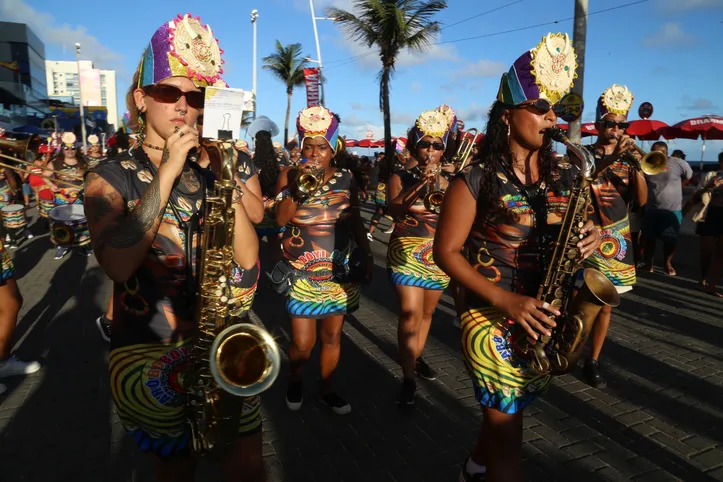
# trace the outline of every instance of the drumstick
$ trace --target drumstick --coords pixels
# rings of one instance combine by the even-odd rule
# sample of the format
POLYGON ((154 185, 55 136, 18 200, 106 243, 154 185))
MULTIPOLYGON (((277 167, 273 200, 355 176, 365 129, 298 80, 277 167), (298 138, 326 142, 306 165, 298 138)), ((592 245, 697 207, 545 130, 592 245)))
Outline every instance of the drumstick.
MULTIPOLYGON (((40 177, 51 180, 55 183, 64 184, 70 187, 79 188, 81 187, 70 182, 58 179, 53 179, 47 176, 38 175, 40 177)), ((13 166, 0 162, 0 167, 4 167, 21 172, 37 175, 37 174, 34 174, 30 171, 25 170, 15 166, 13 166)))

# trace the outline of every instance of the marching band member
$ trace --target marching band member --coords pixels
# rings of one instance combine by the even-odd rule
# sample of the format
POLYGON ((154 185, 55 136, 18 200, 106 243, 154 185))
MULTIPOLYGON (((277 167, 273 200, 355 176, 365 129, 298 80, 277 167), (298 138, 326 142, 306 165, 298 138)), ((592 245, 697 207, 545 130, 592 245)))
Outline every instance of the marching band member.
POLYGON ((297 119, 302 158, 308 160, 298 167, 283 172, 277 185, 280 200, 275 205, 278 226, 286 226, 282 239, 284 260, 277 264, 274 272, 285 269, 285 283, 288 288, 286 306, 292 325, 292 340, 289 350, 291 369, 286 398, 287 407, 293 411, 299 410, 303 404, 302 368, 309 358, 316 342, 316 320, 321 320, 321 399, 337 414, 351 413, 351 405, 333 390, 333 376, 339 362, 341 334, 345 315, 357 310, 360 298, 360 282, 370 282, 373 265, 372 255, 359 209, 358 190, 351 171, 335 167, 334 157, 337 153, 339 121, 333 113, 320 105, 302 110, 297 119), (352 240, 366 256, 365 274, 349 268, 357 256, 352 256, 352 240), (318 185, 306 191, 299 188, 299 175, 312 174, 318 185))
MULTIPOLYGON (((635 142, 624 132, 628 126, 627 117, 635 96, 624 86, 615 84, 605 90, 598 100, 596 112, 596 127, 599 133, 596 143, 588 149, 595 155, 597 176, 591 187, 592 200, 600 218, 601 246, 586 260, 586 266, 597 269, 607 276, 620 294, 630 291, 636 282, 636 271, 633 246, 628 215, 629 204, 634 200, 639 207, 647 203, 647 187, 644 174, 623 157, 626 151, 640 159, 638 151, 631 148, 635 142)), ((611 320, 612 306, 604 305, 595 321, 591 335, 591 354, 584 367, 584 375, 589 384, 597 388, 604 388, 607 384, 600 374, 598 360, 611 320)))
MULTIPOLYGON (((61 152, 54 158, 53 165, 54 172, 53 179, 64 181, 55 195, 55 206, 70 204, 83 204, 83 200, 79 195, 82 188, 83 178, 88 168, 85 159, 80 152, 80 148, 75 146, 77 137, 71 132, 66 132, 60 137, 63 144, 61 152), (69 187, 67 184, 73 185, 76 187, 69 187)), ((80 248, 79 253, 89 257, 92 253, 89 235, 86 228, 83 234, 74 236, 73 246, 80 248)), ((70 252, 71 248, 58 246, 54 260, 61 259, 70 252)))
MULTIPOLYGON (((221 52, 210 28, 201 24, 199 19, 186 14, 163 24, 155 33, 144 53, 127 98, 128 106, 141 127, 138 146, 99 166, 86 178, 86 203, 93 244, 99 263, 114 282, 113 325, 109 362, 112 393, 122 424, 143 451, 153 454, 157 481, 193 481, 196 459, 191 452, 192 435, 188 426, 183 382, 196 329, 194 302, 197 251, 201 238, 200 217, 204 210, 205 176, 189 158, 189 151, 199 146, 198 133, 194 127, 204 99, 202 87, 221 84, 222 63, 221 52)), ((250 401, 227 399, 223 391, 221 401, 228 400, 236 413, 219 424, 223 437, 218 440, 223 472, 229 481, 266 481, 261 448, 261 416, 257 398, 250 401)), ((236 189, 233 200, 234 222, 233 258, 241 270, 254 268, 258 260, 257 238, 243 205, 241 191, 236 189)))
MULTIPOLYGON (((570 187, 579 169, 569 163, 556 164, 552 156, 551 142, 544 132, 558 123, 552 107, 571 87, 576 74, 576 56, 567 35, 549 34, 538 46, 522 55, 502 78, 497 98, 490 112, 480 163, 467 167, 447 192, 435 239, 434 255, 441 268, 464 287, 467 293, 467 309, 462 318, 462 342, 464 359, 473 381, 476 398, 482 406, 484 419, 476 447, 463 468, 460 481, 518 482, 522 480, 521 457, 523 411, 548 385, 551 376, 538 374, 531 369, 531 362, 514 351, 515 339, 526 336, 535 339, 554 325, 546 313, 558 314, 552 307, 534 298, 546 270, 541 261, 546 235, 554 235, 567 208, 570 187)), ((590 219, 581 230, 586 234, 578 244, 584 256, 589 256, 599 245, 599 234, 590 219)))
POLYGON ((103 146, 100 144, 98 136, 94 134, 88 136, 87 140, 89 144, 89 151, 86 157, 88 165, 88 169, 92 169, 97 166, 101 162, 107 159, 106 158, 103 153, 103 146))
POLYGON ((398 326, 399 360, 404 375, 397 403, 404 405, 413 405, 416 389, 415 372, 425 379, 436 380, 436 372, 421 358, 431 326, 432 315, 449 281, 449 277, 436 265, 432 255, 434 234, 437 228, 438 214, 428 211, 423 201, 426 191, 436 190, 435 184, 439 181, 439 189, 444 191, 449 183, 440 171, 440 164, 453 123, 439 110, 422 112, 410 132, 407 147, 415 163, 414 169, 396 171, 390 178, 388 213, 396 219, 395 229, 390 238, 387 256, 387 269, 399 299, 401 312, 398 326))

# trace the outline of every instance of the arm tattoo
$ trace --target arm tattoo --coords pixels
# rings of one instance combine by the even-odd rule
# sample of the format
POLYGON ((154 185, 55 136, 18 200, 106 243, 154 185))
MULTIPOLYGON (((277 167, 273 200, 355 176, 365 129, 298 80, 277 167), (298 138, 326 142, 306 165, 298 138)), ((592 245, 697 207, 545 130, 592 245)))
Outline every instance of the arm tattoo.
POLYGON ((107 241, 108 246, 115 249, 125 249, 133 247, 142 241, 147 232, 151 229, 156 221, 161 219, 163 212, 161 204, 160 179, 157 175, 149 185, 136 207, 132 212, 130 216, 108 234, 107 241))
POLYGON ((161 165, 165 164, 169 159, 170 157, 170 153, 167 147, 163 149, 162 156, 160 164, 161 165))

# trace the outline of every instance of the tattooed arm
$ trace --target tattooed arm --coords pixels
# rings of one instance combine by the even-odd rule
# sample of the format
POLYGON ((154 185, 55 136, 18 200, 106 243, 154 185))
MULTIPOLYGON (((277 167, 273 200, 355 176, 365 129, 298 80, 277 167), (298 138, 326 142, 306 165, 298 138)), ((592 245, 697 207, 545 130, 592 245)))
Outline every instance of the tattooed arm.
POLYGON ((132 212, 127 212, 125 201, 119 192, 99 174, 92 172, 86 177, 84 205, 93 249, 97 259, 110 278, 118 282, 125 282, 136 272, 156 236, 175 178, 166 174, 162 168, 151 182, 132 212))

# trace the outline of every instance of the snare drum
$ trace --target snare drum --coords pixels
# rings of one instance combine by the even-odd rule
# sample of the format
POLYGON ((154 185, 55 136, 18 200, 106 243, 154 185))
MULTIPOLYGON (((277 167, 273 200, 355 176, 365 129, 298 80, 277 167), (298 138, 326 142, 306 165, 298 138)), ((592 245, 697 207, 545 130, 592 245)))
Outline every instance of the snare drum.
POLYGON ((39 197, 39 214, 41 217, 48 218, 50 212, 55 206, 55 200, 50 198, 50 200, 39 197))
POLYGON ((3 223, 4 227, 9 230, 17 230, 25 228, 27 225, 27 220, 24 206, 19 204, 10 204, 1 208, 3 223))
POLYGON ((90 243, 90 237, 89 233, 83 205, 79 204, 69 204, 54 207, 49 213, 51 237, 54 243, 60 247, 77 247, 84 246, 90 243))

